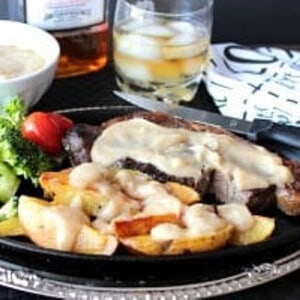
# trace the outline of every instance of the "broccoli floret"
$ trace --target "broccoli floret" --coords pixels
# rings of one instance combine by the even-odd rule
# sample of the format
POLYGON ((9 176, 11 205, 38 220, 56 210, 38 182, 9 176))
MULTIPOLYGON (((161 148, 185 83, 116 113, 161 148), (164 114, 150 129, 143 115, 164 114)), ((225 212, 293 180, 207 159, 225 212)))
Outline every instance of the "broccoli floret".
POLYGON ((21 176, 25 179, 29 179, 36 187, 38 184, 38 180, 39 176, 42 172, 56 168, 62 161, 62 157, 53 157, 42 151, 39 147, 23 137, 21 133, 21 125, 27 112, 25 104, 19 97, 15 97, 4 107, 2 109, 0 117, 0 161, 7 163, 10 166, 17 176, 21 176))
POLYGON ((7 104, 7 105, 2 108, 2 112, 3 116, 1 116, 1 119, 5 120, 10 123, 13 127, 20 128, 21 124, 23 121, 27 112, 27 108, 24 101, 22 101, 22 99, 18 97, 13 97, 7 104))
POLYGON ((8 201, 15 194, 18 189, 20 184, 20 180, 19 179, 12 168, 4 162, 0 162, 0 203, 3 203, 8 201))
POLYGON ((0 222, 4 221, 5 220, 18 215, 18 200, 19 200, 17 196, 12 196, 0 209, 0 222))
POLYGON ((15 172, 17 176, 21 176, 25 179, 29 179, 36 186, 38 185, 38 181, 39 175, 43 172, 48 170, 55 169, 61 161, 61 158, 55 157, 50 156, 45 153, 35 145, 29 141, 23 138, 21 132, 14 128, 10 128, 6 127, 4 131, 0 132, 0 159, 8 164, 12 167, 15 172))

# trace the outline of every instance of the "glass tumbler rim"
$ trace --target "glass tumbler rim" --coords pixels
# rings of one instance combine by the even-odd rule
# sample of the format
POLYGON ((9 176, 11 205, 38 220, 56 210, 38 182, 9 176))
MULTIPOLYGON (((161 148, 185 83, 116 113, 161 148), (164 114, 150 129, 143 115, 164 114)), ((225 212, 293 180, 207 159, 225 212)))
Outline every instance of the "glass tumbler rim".
POLYGON ((132 9, 132 8, 136 10, 146 14, 150 14, 154 16, 165 17, 182 17, 194 15, 200 13, 206 9, 210 8, 213 5, 214 1, 215 0, 204 0, 208 3, 207 4, 202 6, 201 8, 197 9, 187 12, 178 13, 174 13, 160 12, 148 10, 141 7, 136 6, 136 5, 129 2, 129 0, 117 0, 117 2, 123 2, 127 7, 132 9))

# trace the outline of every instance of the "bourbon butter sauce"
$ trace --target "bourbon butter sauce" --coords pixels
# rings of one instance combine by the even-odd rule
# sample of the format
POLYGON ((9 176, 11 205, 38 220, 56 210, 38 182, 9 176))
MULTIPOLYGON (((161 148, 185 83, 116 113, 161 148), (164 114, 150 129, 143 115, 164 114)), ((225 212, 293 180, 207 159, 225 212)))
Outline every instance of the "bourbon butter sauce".
POLYGON ((23 48, 11 45, 0 45, 0 80, 10 79, 19 77, 28 74, 32 73, 40 69, 44 66, 45 62, 44 58, 34 51, 30 49, 23 49, 23 48))
POLYGON ((96 140, 93 145, 91 152, 92 161, 100 163, 104 166, 109 166, 121 159, 130 158, 139 162, 152 164, 157 167, 160 171, 179 177, 189 177, 197 179, 201 177, 203 171, 210 170, 220 170, 235 181, 236 186, 241 190, 260 188, 265 188, 273 184, 280 186, 292 181, 292 175, 289 169, 283 165, 282 159, 277 155, 268 151, 264 148, 250 143, 246 141, 228 135, 209 132, 196 132, 181 128, 169 128, 161 126, 140 118, 133 119, 119 122, 108 127, 96 140))

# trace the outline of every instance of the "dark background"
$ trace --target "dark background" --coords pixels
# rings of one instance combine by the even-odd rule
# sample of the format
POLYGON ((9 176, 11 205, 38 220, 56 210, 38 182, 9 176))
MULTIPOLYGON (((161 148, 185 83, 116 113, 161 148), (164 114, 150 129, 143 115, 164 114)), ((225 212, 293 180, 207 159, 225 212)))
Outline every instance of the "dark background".
MULTIPOLYGON (((300 0, 214 0, 214 15, 213 38, 213 42, 233 42, 252 44, 300 44, 300 0)), ((108 0, 110 7, 110 18, 112 19, 116 0, 108 0)))
POLYGON ((213 42, 217 42, 234 41, 242 43, 259 44, 300 44, 300 32, 299 28, 300 22, 300 0, 215 0, 214 15, 213 42))
MULTIPOLYGON (((214 0, 214 15, 213 42, 229 42, 234 41, 239 43, 254 44, 286 44, 290 45, 300 44, 300 0, 214 0)), ((7 19, 9 14, 8 11, 8 2, 11 8, 17 5, 17 0, 0 0, 0 19, 7 19)), ((112 20, 116 0, 107 0, 110 7, 110 20, 112 20)))

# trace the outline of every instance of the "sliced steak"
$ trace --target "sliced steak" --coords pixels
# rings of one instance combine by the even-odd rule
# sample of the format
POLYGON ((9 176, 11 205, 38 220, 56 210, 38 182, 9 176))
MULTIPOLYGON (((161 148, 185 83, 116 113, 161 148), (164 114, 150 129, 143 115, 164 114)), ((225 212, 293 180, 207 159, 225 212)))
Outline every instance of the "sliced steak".
POLYGON ((62 143, 64 148, 68 156, 70 161, 73 166, 78 165, 84 162, 90 161, 90 151, 94 141, 100 132, 100 126, 94 126, 86 124, 75 124, 72 130, 68 131, 64 137, 63 136, 62 143))
POLYGON ((141 163, 134 160, 130 158, 125 158, 127 159, 117 161, 116 164, 117 167, 122 168, 137 170, 149 175, 155 180, 163 183, 168 182, 177 182, 189 186, 193 188, 203 197, 210 189, 211 179, 213 172, 209 171, 209 172, 203 170, 201 178, 196 183, 193 178, 181 177, 177 177, 173 175, 167 174, 161 171, 156 167, 150 164, 141 163))
POLYGON ((230 178, 221 172, 215 171, 211 181, 212 189, 217 200, 222 203, 227 203, 236 202, 246 204, 253 213, 261 213, 276 207, 276 188, 273 184, 270 187, 261 189, 241 190, 237 189, 235 182, 230 178))
POLYGON ((294 181, 289 184, 288 184, 283 188, 277 188, 276 194, 277 198, 277 205, 281 211, 282 211, 288 215, 295 216, 296 216, 300 215, 300 165, 298 162, 294 161, 285 161, 285 164, 290 168, 292 172, 294 177, 294 181))
MULTIPOLYGON (((236 184, 233 179, 226 174, 218 170, 202 172, 201 177, 196 181, 192 178, 180 178, 163 172, 153 165, 142 163, 131 158, 125 158, 114 163, 122 167, 136 169, 144 172, 163 182, 168 181, 177 181, 188 185, 198 190, 202 195, 208 192, 212 192, 220 202, 238 202, 247 204, 253 213, 260 213, 272 207, 277 204, 282 211, 289 215, 300 215, 300 166, 298 162, 294 162, 286 161, 285 163, 289 168, 294 176, 294 181, 284 187, 279 188, 275 185, 271 185, 266 188, 243 190, 238 189, 236 184)), ((64 137, 63 144, 70 157, 71 162, 75 165, 90 160, 90 152, 94 139, 103 132, 102 131, 116 123, 138 117, 142 118, 162 126, 172 128, 184 128, 192 131, 203 132, 208 132, 223 135, 227 135, 232 137, 236 140, 245 143, 245 140, 221 128, 206 124, 202 124, 173 117, 163 113, 138 112, 123 116, 117 117, 102 123, 99 127, 80 124, 74 126, 72 130, 64 137)))

